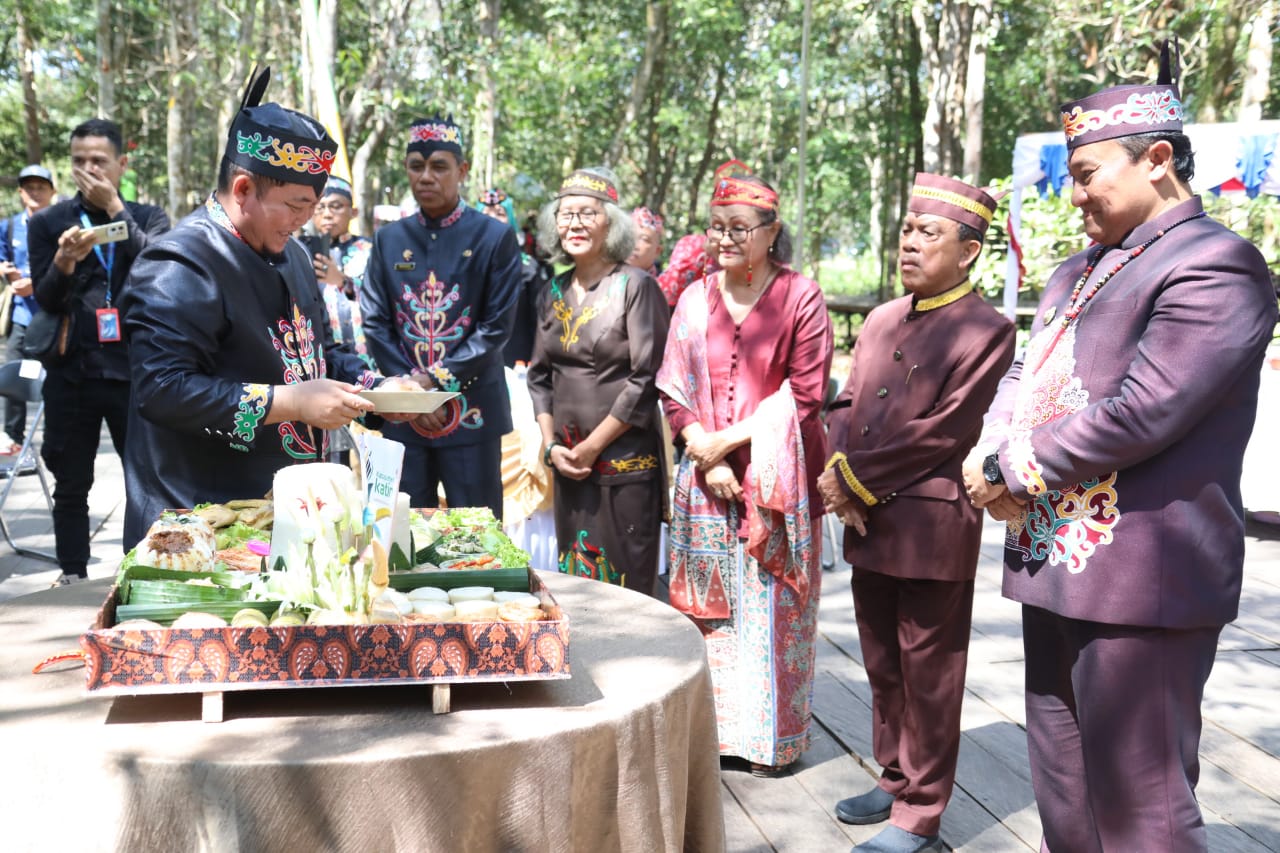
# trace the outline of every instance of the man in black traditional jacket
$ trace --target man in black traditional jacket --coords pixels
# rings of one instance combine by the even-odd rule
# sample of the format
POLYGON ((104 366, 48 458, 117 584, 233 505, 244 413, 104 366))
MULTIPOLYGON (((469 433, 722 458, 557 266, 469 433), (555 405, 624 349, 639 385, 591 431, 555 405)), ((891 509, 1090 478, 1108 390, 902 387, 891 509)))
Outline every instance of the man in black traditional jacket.
POLYGON ((259 104, 270 70, 254 77, 230 130, 216 190, 204 204, 140 257, 123 304, 135 393, 125 459, 127 502, 124 537, 126 548, 140 540, 162 509, 262 495, 271 488, 275 472, 287 464, 324 459, 324 430, 338 428, 373 408, 357 392, 382 380, 354 354, 333 345, 308 251, 290 236, 310 218, 333 163, 337 145, 314 119, 271 103, 259 104))

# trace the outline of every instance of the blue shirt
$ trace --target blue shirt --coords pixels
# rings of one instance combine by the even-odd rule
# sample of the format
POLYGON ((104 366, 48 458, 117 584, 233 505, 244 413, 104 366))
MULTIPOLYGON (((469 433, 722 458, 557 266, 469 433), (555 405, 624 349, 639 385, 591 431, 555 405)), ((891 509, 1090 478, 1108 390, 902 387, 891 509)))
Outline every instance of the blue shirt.
MULTIPOLYGON (((30 265, 27 242, 27 224, 29 215, 25 210, 0 223, 0 260, 6 260, 14 264, 25 277, 30 277, 30 265)), ((25 326, 29 324, 34 312, 40 310, 33 296, 15 296, 12 311, 12 323, 25 326)))

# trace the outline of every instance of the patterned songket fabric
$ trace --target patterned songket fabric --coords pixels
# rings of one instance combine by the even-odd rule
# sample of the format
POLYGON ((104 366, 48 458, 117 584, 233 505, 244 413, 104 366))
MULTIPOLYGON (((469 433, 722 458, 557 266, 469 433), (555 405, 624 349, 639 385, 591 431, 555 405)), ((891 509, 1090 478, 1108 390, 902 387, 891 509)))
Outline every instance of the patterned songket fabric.
POLYGON ((689 286, 677 306, 658 384, 675 435, 695 420, 711 431, 749 416, 761 422, 750 445, 727 457, 748 497, 743 505, 717 499, 686 456, 677 473, 668 551, 671 604, 694 619, 706 639, 715 692, 721 754, 737 756, 758 764, 780 766, 796 761, 808 746, 820 577, 820 506, 816 516, 810 503, 818 470, 809 461, 825 453, 822 425, 817 416, 831 361, 830 326, 817 284, 784 270, 740 325, 733 324, 714 286, 716 277, 689 286), (723 364, 741 364, 742 373, 723 373, 723 364))

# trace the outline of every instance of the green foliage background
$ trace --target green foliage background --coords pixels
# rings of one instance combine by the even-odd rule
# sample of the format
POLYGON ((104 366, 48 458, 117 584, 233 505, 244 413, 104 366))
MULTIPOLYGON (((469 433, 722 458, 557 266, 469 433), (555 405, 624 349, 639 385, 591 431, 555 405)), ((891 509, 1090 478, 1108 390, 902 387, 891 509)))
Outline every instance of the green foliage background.
MULTIPOLYGON (((614 149, 626 201, 660 207, 668 220, 669 241, 702 225, 713 166, 733 156, 750 163, 782 192, 785 220, 797 225, 802 0, 613 0, 509 0, 501 5, 495 47, 482 50, 481 0, 369 0, 337 5, 335 80, 349 146, 354 149, 380 120, 391 128, 363 175, 377 202, 399 202, 408 192, 402 169, 403 130, 414 117, 438 111, 472 122, 485 79, 496 84, 496 182, 512 194, 522 215, 538 208, 570 168, 606 161, 614 149), (662 45, 647 94, 630 122, 625 112, 655 13, 664 23, 662 45), (385 22, 400 12, 405 23, 388 32, 385 22)), ((211 187, 225 132, 218 119, 238 93, 236 57, 273 65, 272 99, 306 110, 298 0, 44 0, 0 0, 6 21, 23 11, 35 49, 43 160, 65 181, 68 130, 98 110, 98 23, 105 14, 117 45, 115 118, 124 125, 141 197, 167 202, 165 115, 175 74, 190 84, 190 184, 211 187), (191 9, 198 30, 194 55, 174 58, 170 38, 183 9, 191 9), (240 26, 252 19, 252 35, 243 39, 240 26)), ((804 244, 811 270, 829 292, 889 294, 896 225, 912 173, 922 164, 921 94, 928 80, 912 10, 932 19, 960 0, 813 0, 804 244)), ((1056 129, 1058 104, 1101 86, 1152 79, 1157 39, 1178 34, 1184 46, 1184 94, 1194 119, 1225 121, 1235 119, 1251 20, 1263 1, 1185 0, 1135 5, 1105 0, 992 0, 994 34, 988 51, 980 182, 1007 182, 1014 139, 1020 134, 1056 129)), ((1063 199, 1027 197, 1024 206, 1028 300, 1056 263, 1083 244, 1078 216, 1063 199)), ((0 33, 0 176, 13 176, 26 161, 15 30, 0 33)), ((1276 201, 1212 203, 1212 208, 1276 259, 1276 201)), ((991 294, 1002 288, 1006 238, 997 225, 979 267, 979 279, 991 294)), ((1275 51, 1264 117, 1280 116, 1280 50, 1275 51)), ((1280 39, 1272 21, 1273 50, 1280 39)))

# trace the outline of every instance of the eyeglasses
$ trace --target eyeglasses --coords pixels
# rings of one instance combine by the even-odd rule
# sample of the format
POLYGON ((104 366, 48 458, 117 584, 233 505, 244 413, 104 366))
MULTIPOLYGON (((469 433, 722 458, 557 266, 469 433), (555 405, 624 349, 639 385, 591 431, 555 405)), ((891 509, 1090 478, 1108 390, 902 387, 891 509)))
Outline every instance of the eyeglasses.
POLYGON ((328 203, 320 202, 315 207, 315 211, 328 211, 338 213, 342 212, 348 209, 348 204, 345 202, 332 202, 328 203))
POLYGON ((726 234, 734 244, 743 244, 756 229, 763 227, 768 223, 764 223, 750 228, 739 226, 733 226, 727 229, 720 225, 714 225, 705 229, 706 236, 717 243, 721 242, 726 234))
POLYGON ((557 214, 557 224, 564 226, 572 226, 575 216, 584 227, 591 227, 597 220, 602 215, 600 211, 593 209, 588 209, 580 211, 562 211, 557 214))

